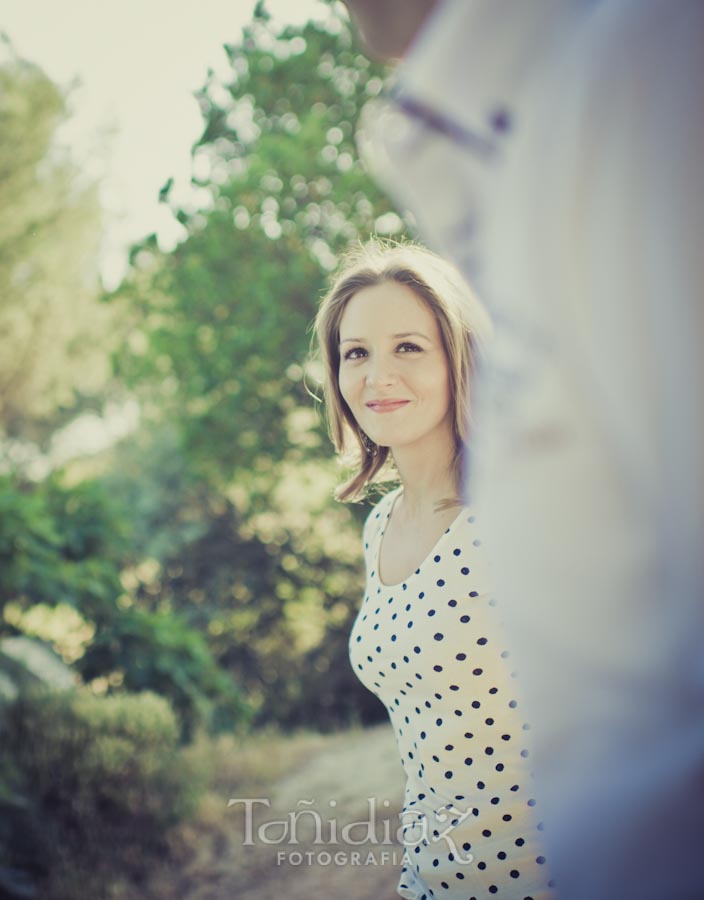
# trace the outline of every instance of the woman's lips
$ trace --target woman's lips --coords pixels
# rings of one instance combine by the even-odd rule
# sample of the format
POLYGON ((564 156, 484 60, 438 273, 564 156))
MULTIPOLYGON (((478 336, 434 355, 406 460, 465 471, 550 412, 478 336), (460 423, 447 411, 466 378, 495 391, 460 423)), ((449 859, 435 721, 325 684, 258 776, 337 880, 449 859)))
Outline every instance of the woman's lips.
POLYGON ((369 401, 366 405, 370 410, 379 413, 387 413, 392 412, 408 404, 411 401, 405 400, 381 400, 377 401, 369 401))

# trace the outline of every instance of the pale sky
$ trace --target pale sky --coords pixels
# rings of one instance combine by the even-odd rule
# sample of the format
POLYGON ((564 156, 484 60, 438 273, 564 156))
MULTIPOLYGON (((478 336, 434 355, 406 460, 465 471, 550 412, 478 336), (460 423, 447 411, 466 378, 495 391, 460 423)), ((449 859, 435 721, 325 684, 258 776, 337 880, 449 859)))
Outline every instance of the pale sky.
MULTIPOLYGON (((175 178, 175 197, 184 196, 190 179, 190 148, 200 135, 202 123, 193 92, 204 84, 208 68, 228 73, 223 44, 237 41, 254 8, 255 0, 45 0, 2 0, 0 7, 0 31, 7 33, 19 55, 41 66, 54 81, 66 87, 78 78, 81 86, 73 93, 72 106, 76 114, 62 136, 88 171, 103 176, 102 198, 107 217, 106 240, 100 267, 107 285, 112 288, 124 271, 128 244, 155 230, 166 249, 178 239, 180 227, 157 201, 158 190, 170 176, 175 178)), ((301 22, 322 9, 316 0, 267 0, 267 8, 280 23, 301 22)))

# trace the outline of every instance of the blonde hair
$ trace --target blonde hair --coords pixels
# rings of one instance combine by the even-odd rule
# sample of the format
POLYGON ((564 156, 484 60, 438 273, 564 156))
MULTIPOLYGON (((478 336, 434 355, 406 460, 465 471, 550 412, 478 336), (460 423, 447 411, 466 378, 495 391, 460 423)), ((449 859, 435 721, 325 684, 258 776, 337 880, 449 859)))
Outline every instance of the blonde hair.
POLYGON ((338 454, 352 463, 357 472, 336 490, 336 498, 345 502, 364 498, 368 486, 377 480, 389 458, 389 448, 374 444, 359 426, 340 392, 338 372, 340 363, 339 342, 339 325, 347 304, 360 290, 386 282, 395 282, 408 286, 429 309, 437 321, 450 374, 450 389, 453 405, 453 431, 455 447, 452 470, 459 490, 468 426, 470 379, 475 367, 477 354, 491 333, 491 325, 487 314, 456 268, 424 247, 410 242, 400 243, 374 239, 351 249, 345 257, 332 286, 322 300, 315 321, 315 335, 324 370, 323 390, 329 433, 338 454))

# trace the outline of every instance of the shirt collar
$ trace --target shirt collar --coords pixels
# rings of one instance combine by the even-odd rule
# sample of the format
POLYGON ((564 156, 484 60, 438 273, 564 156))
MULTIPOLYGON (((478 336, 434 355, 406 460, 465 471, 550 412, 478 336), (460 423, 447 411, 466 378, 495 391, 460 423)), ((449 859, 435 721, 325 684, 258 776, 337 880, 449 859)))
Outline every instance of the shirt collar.
POLYGON ((550 48, 561 47, 560 34, 572 25, 576 16, 587 6, 595 6, 593 0, 488 0, 441 0, 396 71, 392 96, 408 112, 432 112, 437 124, 446 123, 471 140, 493 144, 515 126, 522 92, 531 81, 535 70, 543 65, 550 48))

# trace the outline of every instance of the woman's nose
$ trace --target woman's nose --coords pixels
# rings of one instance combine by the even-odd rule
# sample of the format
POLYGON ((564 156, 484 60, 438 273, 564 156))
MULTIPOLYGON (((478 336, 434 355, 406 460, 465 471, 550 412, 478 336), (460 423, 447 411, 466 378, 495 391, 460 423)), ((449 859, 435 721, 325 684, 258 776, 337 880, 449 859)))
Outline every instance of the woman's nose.
POLYGON ((378 356, 370 360, 367 368, 366 377, 367 384, 372 385, 385 385, 394 383, 396 379, 395 369, 392 361, 378 356))

